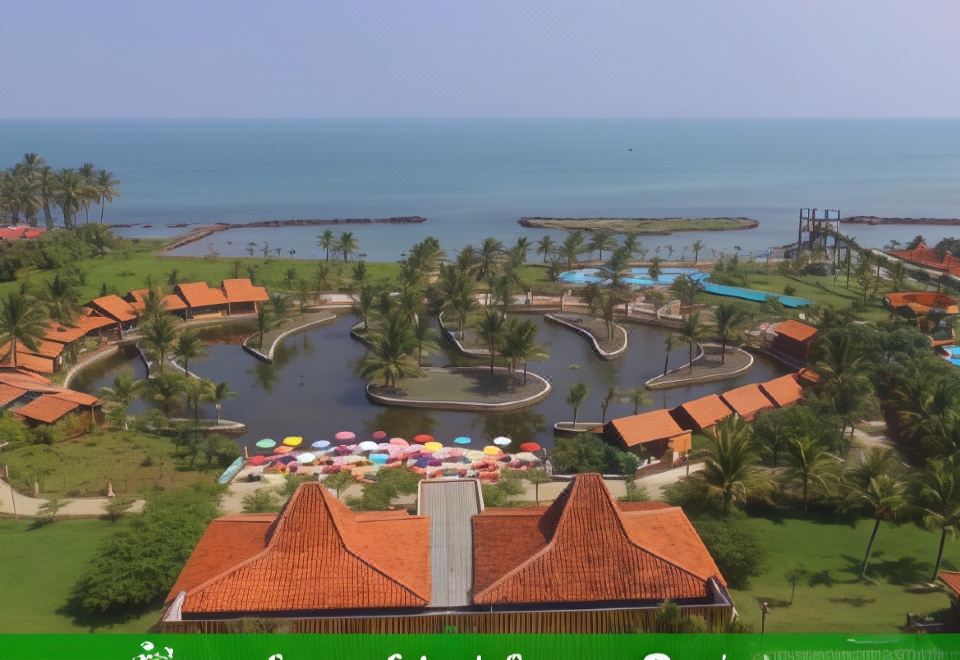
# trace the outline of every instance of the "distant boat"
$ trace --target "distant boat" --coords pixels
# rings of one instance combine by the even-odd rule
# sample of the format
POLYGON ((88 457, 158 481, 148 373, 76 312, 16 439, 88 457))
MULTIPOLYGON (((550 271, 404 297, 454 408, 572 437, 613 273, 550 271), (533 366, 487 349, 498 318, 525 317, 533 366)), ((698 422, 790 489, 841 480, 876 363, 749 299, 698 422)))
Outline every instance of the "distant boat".
POLYGON ((634 149, 632 148, 628 148, 629 153, 630 152, 634 151, 634 149))

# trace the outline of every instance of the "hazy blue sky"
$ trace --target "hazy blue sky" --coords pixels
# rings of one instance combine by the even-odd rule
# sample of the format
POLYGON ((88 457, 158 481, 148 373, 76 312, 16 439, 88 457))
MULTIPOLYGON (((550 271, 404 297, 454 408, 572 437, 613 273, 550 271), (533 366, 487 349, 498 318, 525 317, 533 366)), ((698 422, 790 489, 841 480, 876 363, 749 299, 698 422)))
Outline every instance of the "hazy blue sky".
POLYGON ((960 3, 956 0, 606 0, 289 0, 19 1, 7 0, 0 9, 0 117, 364 117, 727 116, 960 117, 960 3))

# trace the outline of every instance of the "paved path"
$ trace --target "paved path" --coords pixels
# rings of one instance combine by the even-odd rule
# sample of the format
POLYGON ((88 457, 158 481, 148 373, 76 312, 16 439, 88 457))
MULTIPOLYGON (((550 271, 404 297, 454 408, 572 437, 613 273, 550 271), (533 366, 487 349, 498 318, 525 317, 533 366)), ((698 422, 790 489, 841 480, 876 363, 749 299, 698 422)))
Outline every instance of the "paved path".
MULTIPOLYGON (((6 482, 0 480, 0 513, 8 515, 15 515, 30 517, 37 517, 40 508, 49 500, 42 498, 36 498, 25 496, 15 492, 6 482)), ((66 499, 64 506, 57 512, 57 517, 97 517, 105 514, 105 506, 110 500, 104 496, 95 498, 66 499)), ((136 500, 129 511, 137 513, 143 510, 144 500, 136 500)))

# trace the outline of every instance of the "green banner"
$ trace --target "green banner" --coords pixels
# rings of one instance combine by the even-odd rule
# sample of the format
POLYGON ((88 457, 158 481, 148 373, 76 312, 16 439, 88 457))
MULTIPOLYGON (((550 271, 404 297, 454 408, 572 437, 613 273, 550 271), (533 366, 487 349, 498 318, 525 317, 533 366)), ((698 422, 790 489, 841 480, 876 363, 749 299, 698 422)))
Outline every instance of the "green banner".
POLYGON ((7 659, 186 660, 226 658, 261 660, 574 660, 614 659, 621 660, 735 659, 778 660, 859 660, 889 658, 909 659, 960 658, 960 635, 712 635, 690 634, 664 635, 437 635, 427 636, 407 635, 385 636, 347 635, 149 635, 0 635, 0 658, 7 659))

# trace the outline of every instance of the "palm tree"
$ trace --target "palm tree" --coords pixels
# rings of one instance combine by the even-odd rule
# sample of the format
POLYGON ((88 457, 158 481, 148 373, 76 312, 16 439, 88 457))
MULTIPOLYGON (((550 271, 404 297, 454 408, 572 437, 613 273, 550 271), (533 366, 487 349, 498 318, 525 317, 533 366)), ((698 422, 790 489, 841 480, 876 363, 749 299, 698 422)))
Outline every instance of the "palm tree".
POLYGON ((607 280, 611 287, 620 287, 629 272, 629 263, 630 257, 628 251, 622 247, 613 251, 609 259, 600 268, 598 274, 602 279, 607 280))
POLYGON ((662 259, 655 256, 650 262, 648 269, 648 274, 651 280, 657 281, 659 277, 663 272, 662 263, 662 259))
POLYGON ((285 294, 277 292, 278 293, 270 293, 267 303, 269 310, 270 316, 279 328, 289 316, 288 298, 285 294))
POLYGON ((902 261, 896 260, 889 265, 887 269, 891 284, 891 291, 899 291, 905 288, 907 273, 905 265, 902 261))
POLYGON ((689 355, 689 361, 688 363, 690 374, 693 370, 693 361, 694 347, 702 337, 703 329, 699 319, 699 311, 685 317, 679 335, 688 343, 689 355))
POLYGON ((214 403, 216 412, 216 419, 218 426, 221 421, 221 413, 223 402, 229 398, 233 398, 237 396, 236 392, 230 391, 228 383, 224 382, 220 382, 215 384, 209 393, 208 399, 214 403))
POLYGON ((560 255, 566 259, 568 269, 572 269, 577 260, 578 256, 584 251, 584 238, 582 232, 578 231, 574 231, 567 236, 563 241, 559 250, 560 255))
POLYGON ((119 181, 114 178, 112 173, 106 170, 100 169, 96 176, 94 187, 100 206, 100 224, 103 224, 105 202, 112 203, 115 197, 121 197, 118 187, 119 181))
POLYGON ((834 410, 841 418, 841 429, 839 443, 841 451, 847 427, 853 429, 854 423, 863 410, 872 388, 868 373, 868 368, 862 348, 856 344, 850 333, 834 331, 822 336, 815 345, 819 358, 813 367, 820 377, 818 385, 818 393, 833 406, 834 410))
POLYGON ((89 208, 92 202, 95 201, 96 171, 95 165, 91 163, 83 163, 78 171, 83 187, 83 191, 81 203, 85 212, 85 223, 89 223, 89 208))
POLYGON ((361 362, 361 374, 366 378, 375 373, 383 374, 385 387, 395 387, 398 380, 407 375, 416 375, 420 370, 415 366, 413 355, 417 348, 416 342, 410 331, 408 320, 395 313, 388 315, 378 331, 370 336, 370 350, 361 362))
POLYGON ((501 354, 509 360, 511 373, 515 372, 518 364, 522 361, 524 377, 523 384, 527 384, 527 365, 529 360, 545 359, 548 353, 540 346, 536 344, 537 328, 536 324, 527 319, 520 319, 513 317, 507 321, 501 350, 501 354))
POLYGON ((497 351, 502 341, 505 325, 505 316, 499 311, 487 309, 481 319, 476 328, 478 337, 487 347, 490 357, 490 376, 493 377, 494 373, 495 359, 497 351))
POLYGON ((538 468, 526 470, 523 474, 524 479, 533 485, 535 489, 535 505, 539 507, 539 487, 541 484, 550 483, 552 480, 551 476, 543 469, 538 468))
POLYGON ((83 180, 76 170, 68 169, 62 169, 56 174, 55 193, 55 199, 62 212, 65 227, 69 228, 74 226, 76 213, 83 204, 86 198, 85 186, 83 180))
POLYGON ((478 270, 477 268, 476 277, 478 281, 491 279, 494 274, 497 265, 504 253, 504 247, 502 242, 492 237, 484 238, 480 248, 478 270))
POLYGON ((330 251, 336 246, 336 240, 333 231, 329 229, 326 229, 321 236, 318 237, 318 244, 325 252, 325 260, 329 263, 330 251))
POLYGON ((830 477, 834 474, 833 469, 836 465, 836 460, 828 454, 821 444, 808 437, 800 437, 792 440, 787 446, 785 457, 787 479, 800 484, 802 505, 804 513, 808 511, 809 492, 811 485, 827 490, 829 486, 830 477))
POLYGON ((732 503, 745 503, 751 495, 764 495, 770 485, 757 466, 758 460, 751 443, 751 427, 737 416, 730 416, 718 423, 708 437, 709 446, 703 450, 704 466, 702 470, 690 478, 702 480, 708 491, 718 493, 721 499, 724 518, 728 515, 732 503))
POLYGON ((123 372, 114 378, 112 386, 105 386, 100 389, 99 397, 115 407, 119 417, 122 421, 122 426, 124 430, 128 429, 126 410, 139 396, 143 386, 144 381, 136 379, 128 372, 123 372))
POLYGON ((714 314, 716 325, 716 333, 721 342, 721 363, 725 364, 725 351, 727 343, 736 333, 737 329, 739 328, 746 318, 746 312, 742 307, 734 303, 725 302, 718 305, 714 314))
POLYGON ((954 458, 929 461, 925 469, 921 470, 916 479, 913 496, 920 525, 926 529, 940 532, 940 536, 937 555, 932 574, 931 581, 936 580, 940 569, 945 541, 948 535, 956 535, 960 529, 960 463, 954 458))
POLYGON ((846 504, 847 507, 861 510, 874 519, 874 525, 867 546, 860 570, 860 577, 865 577, 871 553, 881 522, 886 521, 893 521, 901 516, 907 505, 907 501, 904 495, 904 482, 888 474, 882 474, 873 478, 864 486, 852 483, 846 504))
POLYGON ((602 414, 601 424, 605 424, 607 411, 609 406, 612 401, 619 398, 619 395, 617 391, 614 387, 609 387, 607 392, 602 398, 600 403, 602 414))
POLYGON ((638 241, 638 235, 634 232, 628 232, 624 237, 622 245, 630 258, 632 259, 633 255, 637 252, 640 245, 638 241))
POLYGON ((531 239, 525 236, 519 236, 515 245, 511 250, 511 254, 515 256, 519 261, 520 265, 526 262, 531 239))
POLYGON ((690 248, 694 255, 694 259, 695 265, 699 260, 699 255, 702 250, 706 247, 706 243, 698 239, 693 241, 690 248))
POLYGON ((650 402, 650 400, 645 389, 641 388, 635 388, 624 393, 623 399, 624 401, 633 405, 634 415, 637 415, 641 406, 650 402))
POLYGON ((603 230, 592 231, 589 246, 590 251, 598 251, 599 255, 599 260, 603 261, 603 253, 604 249, 611 250, 616 246, 616 239, 611 233, 603 230))
POLYGON ((213 391, 214 387, 212 383, 205 379, 188 377, 183 382, 183 390, 188 407, 193 409, 194 415, 194 422, 199 421, 199 408, 201 403, 205 400, 209 399, 213 391))
POLYGON ((550 255, 555 251, 555 244, 551 236, 545 235, 537 242, 537 254, 542 255, 543 257, 543 263, 547 263, 548 257, 550 255))
POLYGON ((54 203, 56 196, 56 177, 51 167, 47 166, 40 167, 37 174, 38 192, 45 219, 45 225, 48 230, 53 229, 54 225, 54 219, 51 210, 51 204, 54 203))
POLYGON ((576 383, 569 388, 565 403, 573 407, 573 423, 575 427, 577 423, 578 413, 579 409, 589 392, 589 387, 583 383, 576 383))
POLYGON ((411 323, 412 333, 417 345, 417 364, 418 368, 422 366, 422 357, 424 353, 429 351, 438 347, 437 343, 433 340, 432 330, 429 317, 425 314, 414 314, 413 319, 411 323))
POLYGON ((258 348, 263 348, 263 339, 265 332, 271 327, 272 319, 269 310, 266 305, 261 304, 257 308, 257 315, 256 319, 259 336, 258 348))
POLYGON ((46 306, 48 312, 53 319, 63 324, 71 324, 74 318, 80 314, 81 310, 76 289, 70 281, 63 277, 57 272, 52 279, 45 282, 43 291, 40 298, 46 306))
POLYGON ((205 348, 202 340, 197 332, 187 331, 180 334, 174 347, 172 353, 175 358, 182 360, 184 372, 189 375, 189 361, 192 359, 201 359, 206 353, 205 348))
POLYGON ((151 398, 164 414, 170 414, 178 407, 185 388, 184 382, 185 378, 179 374, 171 372, 162 372, 148 381, 151 398))
POLYGON ((665 338, 664 344, 665 350, 665 356, 663 372, 664 377, 667 374, 671 350, 675 347, 680 340, 680 337, 673 333, 669 333, 665 338))
POLYGON ((17 350, 18 344, 22 344, 31 350, 38 350, 39 342, 45 334, 47 323, 43 309, 35 301, 19 291, 10 291, 0 303, 0 343, 9 343, 10 349, 10 359, 13 367, 18 367, 17 350))
POLYGON ((159 373, 163 374, 167 356, 174 348, 178 340, 179 330, 172 316, 167 314, 162 314, 151 318, 142 328, 141 331, 143 336, 142 341, 146 347, 152 351, 157 358, 159 373))
POLYGON ((352 232, 343 232, 337 242, 336 246, 343 255, 344 262, 349 260, 350 255, 356 253, 359 248, 359 245, 357 240, 352 232))

